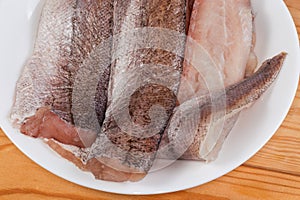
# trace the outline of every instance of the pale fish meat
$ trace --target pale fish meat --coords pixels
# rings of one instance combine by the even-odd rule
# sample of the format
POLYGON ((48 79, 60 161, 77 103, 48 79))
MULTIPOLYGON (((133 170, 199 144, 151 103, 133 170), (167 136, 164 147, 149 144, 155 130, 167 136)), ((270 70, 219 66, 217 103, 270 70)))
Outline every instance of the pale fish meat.
MULTIPOLYGON (((214 91, 219 90, 242 80, 246 74, 251 75, 257 64, 254 52, 255 38, 252 11, 250 0, 224 0, 220 1, 200 0, 195 0, 191 16, 185 55, 185 59, 178 97, 180 104, 196 97, 210 92, 214 99, 214 91)), ((222 122, 225 128, 221 130, 212 127, 206 135, 201 134, 204 140, 202 146, 208 145, 207 151, 203 153, 208 155, 208 152, 217 150, 213 150, 219 139, 224 135, 228 135, 238 117, 238 112, 236 116, 232 116, 222 122)), ((212 160, 217 156, 206 157, 200 154, 193 157, 189 156, 189 148, 181 158, 198 160, 203 159, 208 160, 212 160)), ((165 134, 162 146, 166 146, 167 134, 165 134)), ((188 133, 192 139, 194 134, 199 135, 195 130, 193 133, 188 133)), ((173 114, 173 117, 178 115, 173 114)), ((223 104, 225 107, 225 100, 223 104)), ((170 131, 166 129, 166 132, 170 131)))

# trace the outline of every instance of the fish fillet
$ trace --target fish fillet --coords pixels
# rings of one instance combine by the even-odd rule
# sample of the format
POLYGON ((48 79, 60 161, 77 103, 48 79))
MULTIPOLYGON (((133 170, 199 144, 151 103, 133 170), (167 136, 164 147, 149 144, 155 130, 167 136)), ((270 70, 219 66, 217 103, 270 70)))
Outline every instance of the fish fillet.
POLYGON ((110 55, 112 28, 112 1, 94 0, 96 1, 74 0, 47 0, 43 8, 36 39, 33 54, 28 60, 17 83, 16 90, 15 101, 10 118, 20 127, 22 133, 33 137, 52 138, 56 139, 62 143, 76 145, 82 147, 89 145, 94 141, 96 136, 95 131, 102 122, 104 118, 107 98, 107 90, 110 71, 110 55))
MULTIPOLYGON (((201 0, 194 3, 189 36, 197 43, 198 43, 206 50, 214 64, 210 67, 220 70, 224 85, 214 83, 202 74, 198 74, 198 79, 193 79, 190 72, 194 71, 188 61, 184 69, 185 78, 182 80, 187 80, 188 85, 194 87, 195 94, 203 92, 203 88, 209 91, 213 95, 213 91, 236 83, 244 78, 246 74, 251 74, 256 66, 256 58, 253 52, 254 42, 254 38, 253 34, 254 30, 251 4, 250 0, 233 0, 213 1, 201 0), (213 8, 217 11, 211 12, 213 8)), ((233 127, 240 113, 236 113, 236 116, 226 117, 218 125, 210 126, 207 131, 207 135, 202 135, 203 143, 199 146, 200 152, 196 157, 187 156, 189 150, 180 158, 185 159, 194 159, 215 160, 218 151, 214 149, 218 143, 223 143, 222 137, 226 137, 233 127), (206 155, 211 151, 216 152, 213 154, 206 155)), ((187 46, 186 57, 192 59, 193 49, 187 46)), ((221 113, 211 116, 217 118, 226 113, 221 113)), ((182 94, 186 97, 185 91, 180 94, 182 94)), ((181 85, 185 86, 185 82, 181 85)), ((225 100, 223 104, 225 107, 225 100)))
POLYGON ((185 37, 164 37, 164 33, 171 31, 184 35, 185 31, 185 16, 186 2, 179 0, 158 1, 158 0, 149 1, 143 0, 116 0, 114 4, 114 24, 113 61, 108 97, 108 106, 101 133, 91 148, 90 159, 95 158, 101 162, 105 163, 110 167, 120 171, 145 175, 150 170, 164 129, 176 103, 176 95, 178 90, 183 60, 182 56, 184 49, 185 37), (170 43, 175 43, 175 50, 179 51, 178 54, 165 50, 164 45, 170 43), (156 43, 156 48, 150 48, 147 46, 156 43))
MULTIPOLYGON (((215 96, 214 92, 240 81, 247 75, 251 75, 257 65, 255 53, 253 52, 255 43, 255 38, 252 11, 250 0, 224 0, 220 1, 200 0, 195 0, 191 16, 185 55, 185 59, 179 92, 178 99, 181 104, 203 94, 210 93, 213 101, 215 96)), ((185 153, 181 158, 199 160, 203 159, 207 160, 211 160, 215 159, 218 151, 214 150, 215 144, 222 143, 219 138, 226 137, 234 125, 238 117, 238 113, 230 118, 225 118, 218 126, 212 127, 205 133, 195 133, 200 130, 191 130, 189 126, 198 126, 191 122, 186 124, 188 133, 182 133, 192 138, 196 135, 201 135, 201 140, 205 140, 198 149, 202 148, 202 153, 194 156, 195 157, 186 156, 189 152, 185 153), (215 151, 216 155, 205 156, 201 154, 207 154, 211 151, 215 151), (204 150, 204 146, 208 147, 204 150)), ((189 151, 187 143, 178 149, 189 151)), ((216 113, 212 118, 220 118, 216 115, 225 115, 225 113, 216 113)), ((164 136, 163 143, 167 143, 167 136, 164 136)), ((225 106, 225 99, 221 103, 225 106)), ((172 117, 178 116, 175 112, 172 117)), ((165 130, 171 134, 170 130, 165 130)), ((197 118, 197 115, 191 117, 197 118)), ((213 110, 215 102, 213 102, 213 110)), ((199 137, 194 140, 199 140, 199 137)))

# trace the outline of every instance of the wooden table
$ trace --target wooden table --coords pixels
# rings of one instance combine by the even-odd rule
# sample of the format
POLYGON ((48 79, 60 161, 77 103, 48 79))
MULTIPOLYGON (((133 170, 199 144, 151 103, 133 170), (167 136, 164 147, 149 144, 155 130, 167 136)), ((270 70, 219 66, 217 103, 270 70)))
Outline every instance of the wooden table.
MULTIPOLYGON (((276 199, 281 200, 294 199, 300 199, 300 86, 297 94, 289 113, 281 127, 272 138, 255 156, 238 168, 224 176, 209 183, 187 190, 179 192, 167 194, 151 196, 128 196, 112 194, 85 188, 69 182, 54 175, 39 166, 29 159, 15 147, 0 129, 0 199, 49 199, 53 200, 72 199, 135 199, 173 199, 171 200, 188 199, 220 200, 231 199, 276 199)), ((300 34, 300 0, 285 0, 292 14, 297 26, 298 32, 300 34)))

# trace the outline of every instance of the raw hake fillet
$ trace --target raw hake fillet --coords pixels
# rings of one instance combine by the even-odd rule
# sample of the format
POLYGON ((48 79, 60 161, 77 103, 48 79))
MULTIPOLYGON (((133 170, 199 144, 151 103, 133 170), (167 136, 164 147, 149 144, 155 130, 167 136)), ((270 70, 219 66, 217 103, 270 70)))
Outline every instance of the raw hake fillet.
POLYGON ((15 102, 12 109, 11 118, 16 125, 21 127, 21 132, 32 137, 53 138, 63 143, 83 147, 92 143, 96 136, 95 131, 100 125, 104 119, 105 107, 107 99, 107 92, 110 70, 110 55, 112 28, 112 1, 97 0, 93 1, 79 0, 47 0, 44 5, 41 16, 33 53, 27 62, 17 83, 16 89, 15 102))
MULTIPOLYGON (((150 1, 142 0, 115 0, 114 5, 114 10, 113 49, 112 53, 113 61, 109 86, 108 103, 106 114, 101 133, 97 138, 91 149, 90 160, 95 158, 100 162, 106 163, 110 167, 119 171, 138 176, 140 179, 148 173, 153 163, 154 158, 160 142, 162 133, 175 106, 182 68, 183 54, 184 49, 185 37, 181 37, 185 32, 186 21, 185 16, 186 2, 181 0, 174 0, 162 1, 154 0, 150 1), (173 44, 172 50, 168 51, 169 43, 173 44)), ((114 177, 112 177, 107 180, 120 181, 114 177)))
MULTIPOLYGON (((221 118, 217 115, 224 115, 225 118, 218 125, 212 126, 205 132, 200 132, 201 122, 197 123, 193 121, 200 117, 200 109, 198 114, 190 117, 189 121, 182 117, 181 131, 189 141, 176 147, 171 147, 182 151, 175 156, 179 157, 186 150, 188 151, 181 157, 182 159, 205 160, 215 160, 218 150, 215 149, 217 143, 222 143, 221 138, 226 137, 234 125, 238 117, 238 112, 235 116, 225 117, 225 113, 216 112, 215 102, 215 96, 214 92, 222 89, 225 94, 224 88, 240 81, 245 78, 245 72, 250 76, 256 66, 256 57, 253 51, 255 40, 252 11, 250 0, 224 0, 220 1, 202 0, 195 0, 191 16, 185 54, 185 59, 178 97, 180 104, 208 93, 209 92, 212 98, 212 108, 216 113, 212 117, 211 121, 216 120, 212 118, 221 118), (194 152, 195 146, 202 150, 197 154, 190 154, 189 144, 191 144, 194 152), (215 154, 209 154, 212 150, 215 154), (187 138, 194 138, 194 141, 191 140, 187 138), (200 140, 203 141, 200 146, 200 140)), ((166 146, 167 137, 174 137, 172 131, 176 131, 170 124, 166 130, 162 146, 166 146)), ((187 103, 175 111, 182 113, 184 109, 190 109, 187 103)), ((183 115, 178 113, 174 113, 172 119, 177 122, 181 119, 173 119, 183 115)), ((225 107, 226 103, 224 98, 223 102, 217 102, 225 107)))
MULTIPOLYGON (((188 35, 192 40, 188 42, 185 56, 187 61, 183 71, 182 88, 178 98, 182 101, 192 98, 194 94, 204 93, 204 90, 208 90, 212 96, 215 90, 222 89, 238 82, 242 80, 245 76, 246 70, 249 75, 254 67, 256 58, 253 52, 254 40, 253 32, 254 30, 251 4, 250 0, 225 0, 219 1, 199 0, 195 0, 192 14, 190 27, 188 35), (208 80, 210 77, 204 73, 199 73, 190 63, 197 55, 194 54, 195 48, 202 48, 207 52, 208 56, 212 63, 210 70, 219 70, 221 77, 213 76, 217 81, 208 80), (218 83, 218 79, 223 79, 223 84, 218 83), (194 46, 193 42, 196 42, 200 47, 194 46), (248 60, 255 60, 251 62, 248 60), (187 86, 191 88, 186 89, 187 86)), ((195 136, 195 140, 192 144, 196 143, 199 148, 198 154, 190 154, 191 147, 187 151, 181 158, 186 159, 201 159, 209 161, 215 159, 220 148, 216 149, 218 143, 223 143, 225 138, 233 127, 238 117, 238 113, 234 116, 224 116, 223 121, 221 119, 219 124, 213 124, 214 118, 218 118, 226 113, 215 113, 211 118, 211 126, 204 132, 196 131, 195 136), (202 140, 201 146, 199 140, 202 140), (214 151, 214 154, 209 153, 214 151)), ((203 71, 208 70, 208 66, 197 65, 196 67, 201 67, 203 71)), ((225 105, 225 99, 221 104, 225 105)), ((217 102, 212 102, 213 106, 217 102)))

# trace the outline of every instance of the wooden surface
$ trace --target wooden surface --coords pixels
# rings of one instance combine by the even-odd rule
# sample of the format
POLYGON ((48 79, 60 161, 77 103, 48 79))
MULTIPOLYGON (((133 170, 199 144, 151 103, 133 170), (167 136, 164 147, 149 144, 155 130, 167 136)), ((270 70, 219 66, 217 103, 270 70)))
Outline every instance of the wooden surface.
MULTIPOLYGON (((255 156, 238 168, 224 176, 209 183, 187 190, 168 194, 149 196, 128 196, 112 194, 85 188, 69 182, 54 175, 40 167, 20 152, 0 130, 0 199, 49 199, 53 200, 78 199, 101 199, 105 200, 112 199, 170 199, 174 200, 185 199, 221 200, 232 199, 268 199, 289 200, 300 199, 300 89, 298 89, 296 97, 287 117, 281 127, 272 138, 255 156)), ((296 23, 298 32, 300 34, 300 0, 285 0, 288 6, 296 23)))

